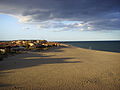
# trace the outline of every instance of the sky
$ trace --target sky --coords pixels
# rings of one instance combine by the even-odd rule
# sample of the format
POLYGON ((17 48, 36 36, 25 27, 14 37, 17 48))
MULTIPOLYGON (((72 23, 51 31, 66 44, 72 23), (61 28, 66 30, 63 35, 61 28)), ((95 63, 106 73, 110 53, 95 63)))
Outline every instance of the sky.
POLYGON ((25 40, 36 39, 52 41, 91 41, 116 40, 120 40, 120 0, 0 0, 0 40, 25 40))

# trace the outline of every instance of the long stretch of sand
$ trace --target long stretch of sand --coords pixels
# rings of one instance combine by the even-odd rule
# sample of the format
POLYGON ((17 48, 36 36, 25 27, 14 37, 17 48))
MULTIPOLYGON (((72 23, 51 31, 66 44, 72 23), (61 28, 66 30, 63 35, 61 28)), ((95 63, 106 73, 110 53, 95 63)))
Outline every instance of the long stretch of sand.
POLYGON ((33 52, 31 51, 27 53, 21 54, 20 54, 6 58, 2 61, 0 61, 0 90, 51 90, 120 90, 120 53, 116 53, 100 51, 90 50, 73 47, 68 47, 52 49, 51 49, 47 51, 37 52, 33 52))

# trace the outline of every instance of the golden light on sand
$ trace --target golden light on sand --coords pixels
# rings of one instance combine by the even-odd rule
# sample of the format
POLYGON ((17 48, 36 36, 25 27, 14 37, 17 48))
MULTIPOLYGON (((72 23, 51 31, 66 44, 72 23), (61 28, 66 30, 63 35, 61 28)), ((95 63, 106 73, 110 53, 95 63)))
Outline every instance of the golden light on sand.
POLYGON ((72 47, 66 48, 59 48, 57 53, 55 49, 54 49, 48 52, 44 52, 40 57, 40 52, 33 52, 21 54, 17 55, 13 57, 5 58, 0 65, 2 70, 0 73, 1 76, 4 75, 4 77, 0 77, 0 81, 3 85, 0 89, 1 90, 8 90, 16 88, 22 88, 26 90, 40 89, 49 90, 70 90, 68 89, 75 90, 91 90, 91 88, 95 90, 119 90, 119 75, 120 71, 119 69, 120 65, 119 64, 120 54, 118 53, 107 52, 101 51, 90 50, 74 47, 70 46, 72 47), (8 87, 4 86, 7 84, 8 87))

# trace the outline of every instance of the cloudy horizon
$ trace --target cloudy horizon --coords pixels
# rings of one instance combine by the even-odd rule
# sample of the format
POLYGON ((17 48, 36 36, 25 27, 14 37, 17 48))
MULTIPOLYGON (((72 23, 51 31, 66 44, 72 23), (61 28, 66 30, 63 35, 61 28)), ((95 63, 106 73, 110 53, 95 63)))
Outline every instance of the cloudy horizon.
POLYGON ((91 40, 120 40, 120 35, 119 37, 120 31, 120 1, 118 0, 74 0, 74 2, 71 0, 0 0, 0 26, 1 24, 0 31, 1 31, 0 36, 0 40, 25 39, 37 39, 58 40, 77 40, 75 41, 84 40, 82 41, 91 40))

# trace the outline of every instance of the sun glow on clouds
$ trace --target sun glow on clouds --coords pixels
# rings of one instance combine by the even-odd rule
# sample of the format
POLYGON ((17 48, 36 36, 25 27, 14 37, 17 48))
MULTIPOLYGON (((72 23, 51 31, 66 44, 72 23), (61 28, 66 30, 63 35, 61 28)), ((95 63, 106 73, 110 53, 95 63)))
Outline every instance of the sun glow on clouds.
POLYGON ((67 30, 78 31, 76 30, 80 31, 83 31, 92 30, 91 26, 92 28, 92 26, 87 23, 85 23, 82 21, 59 21, 55 20, 57 21, 49 20, 51 21, 47 21, 39 23, 37 26, 38 29, 53 29, 53 31, 56 30, 59 32, 60 31, 69 31, 67 30))
POLYGON ((84 24, 79 23, 75 26, 79 27, 84 26, 84 24))
MULTIPOLYGON (((0 13, 4 14, 2 15, 8 15, 17 18, 17 21, 18 19, 17 25, 9 26, 14 28, 11 29, 12 28, 8 28, 9 33, 13 29, 13 33, 15 31, 19 34, 17 30, 16 29, 20 30, 21 34, 22 36, 22 32, 21 32, 23 30, 27 33, 32 32, 34 32, 29 35, 31 35, 36 31, 40 33, 43 32, 48 33, 46 32, 52 33, 56 32, 57 33, 61 33, 63 36, 63 33, 70 33, 69 32, 73 33, 80 34, 79 37, 84 33, 83 37, 84 36, 86 36, 84 32, 91 32, 94 34, 93 32, 97 32, 100 31, 97 35, 101 32, 103 33, 106 32, 110 32, 112 31, 116 33, 115 31, 119 31, 120 29, 120 24, 119 26, 120 20, 120 4, 119 6, 120 1, 118 0, 97 0, 97 3, 96 0, 75 0, 74 2, 71 0, 10 0, 0 0, 0 13)), ((7 21, 7 19, 2 16, 0 17, 6 19, 6 23, 7 22, 12 23, 9 21, 7 21)), ((1 31, 4 28, 1 24, 2 28, 0 26, 1 31)), ((4 24, 5 28, 7 28, 5 25, 7 24, 4 24)), ((96 37, 93 34, 94 38, 96 37)), ((66 38, 66 34, 65 34, 65 38, 66 38)), ((68 36, 71 37, 71 36, 72 35, 68 36)), ((115 37, 111 36, 112 37, 114 38, 115 37)))
MULTIPOLYGON (((0 29, 1 30, 3 30, 1 35, 0 36, 0 40, 4 40, 23 39, 41 39, 54 40, 58 41, 56 40, 101 40, 101 35, 102 37, 102 39, 119 39, 119 34, 120 32, 109 32, 109 34, 105 33, 101 31, 96 31, 95 33, 94 29, 92 33, 91 31, 93 27, 89 24, 85 22, 75 21, 49 21, 41 22, 37 23, 37 27, 35 23, 33 26, 33 22, 30 26, 30 21, 28 25, 28 23, 18 22, 19 21, 15 18, 8 15, 1 15, 0 18, 0 20, 4 19, 3 20, 0 25, 4 22, 4 26, 2 25, 3 28, 4 28, 5 25, 5 30, 4 30, 1 28, 0 29), (12 23, 10 22, 14 23, 9 27, 6 27, 7 22, 12 23), (79 26, 76 26, 77 25, 79 26), (50 27, 52 28, 49 28, 50 27), (11 29, 13 30, 10 30, 11 29)), ((8 25, 10 25, 9 23, 8 25)))
POLYGON ((48 28, 57 29, 67 29, 71 30, 72 29, 76 31, 77 30, 84 29, 81 31, 94 30, 117 30, 120 28, 120 25, 117 24, 120 23, 120 19, 119 4, 119 0, 98 0, 98 2, 95 1, 97 0, 75 0, 74 2, 71 0, 68 1, 68 0, 45 0, 12 0, 10 3, 9 0, 0 0, 0 13, 3 13, 8 15, 12 15, 18 18, 21 23, 30 23, 36 24, 39 29, 50 29, 48 28), (91 22, 93 23, 90 23, 91 22))
POLYGON ((21 23, 30 23, 32 20, 31 16, 26 16, 16 15, 15 17, 19 19, 17 20, 21 23))
MULTIPOLYGON (((81 21, 77 21, 71 20, 73 21, 67 20, 56 20, 58 19, 54 20, 40 21, 39 22, 35 21, 34 20, 31 16, 23 16, 19 15, 14 17, 18 18, 18 20, 20 23, 27 24, 32 24, 37 28, 35 29, 42 30, 46 30, 51 29, 51 31, 57 32, 66 31, 70 31, 68 30, 73 31, 82 31, 95 30, 91 27, 93 26, 91 25, 87 22, 81 21)), ((31 28, 25 27, 22 28, 25 30, 29 29, 31 28)))

